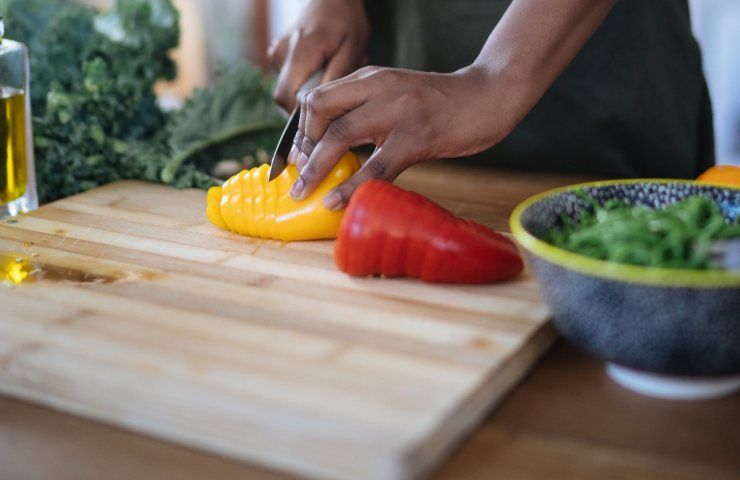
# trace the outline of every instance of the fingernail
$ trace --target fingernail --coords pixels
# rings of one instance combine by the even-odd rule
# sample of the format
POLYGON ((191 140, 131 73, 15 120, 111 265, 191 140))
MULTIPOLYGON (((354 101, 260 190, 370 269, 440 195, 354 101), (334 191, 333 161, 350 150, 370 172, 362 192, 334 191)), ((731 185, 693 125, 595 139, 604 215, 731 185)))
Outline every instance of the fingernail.
POLYGON ((323 202, 325 207, 330 210, 334 211, 339 210, 343 207, 343 202, 342 197, 340 193, 336 191, 332 191, 326 195, 323 202))
POLYGON ((298 149, 294 145, 289 152, 287 159, 287 163, 290 164, 295 164, 295 158, 298 154, 298 149))
POLYGON ((299 177, 295 182, 290 192, 291 197, 296 200, 300 200, 304 190, 304 184, 303 180, 299 177))
POLYGON ((299 172, 303 170, 303 168, 308 162, 309 158, 305 153, 301 153, 300 156, 297 161, 296 166, 296 167, 299 172))
POLYGON ((304 137, 303 133, 299 130, 300 131, 297 131, 293 141, 294 146, 298 149, 300 150, 302 146, 303 137, 304 137))

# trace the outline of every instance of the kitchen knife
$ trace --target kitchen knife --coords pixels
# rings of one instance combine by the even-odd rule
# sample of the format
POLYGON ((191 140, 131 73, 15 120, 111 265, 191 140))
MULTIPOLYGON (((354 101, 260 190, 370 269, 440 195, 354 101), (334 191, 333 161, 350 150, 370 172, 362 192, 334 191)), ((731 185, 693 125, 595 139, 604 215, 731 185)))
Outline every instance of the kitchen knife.
MULTIPOLYGON (((298 104, 291 114, 284 130, 283 131, 271 161, 268 179, 271 181, 281 174, 287 166, 287 161, 288 155, 292 147, 296 133, 297 134, 300 115, 300 107, 298 104)), ((319 85, 322 77, 324 73, 324 69, 320 69, 310 77, 302 86, 295 96, 299 99, 306 92, 319 85)))

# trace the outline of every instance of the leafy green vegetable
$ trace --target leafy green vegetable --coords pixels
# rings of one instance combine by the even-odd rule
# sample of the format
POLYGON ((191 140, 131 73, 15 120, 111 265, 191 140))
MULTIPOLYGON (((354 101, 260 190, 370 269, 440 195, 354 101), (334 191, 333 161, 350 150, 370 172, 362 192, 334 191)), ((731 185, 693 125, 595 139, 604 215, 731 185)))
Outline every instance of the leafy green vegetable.
POLYGON ((270 148, 276 141, 285 120, 271 99, 271 84, 249 65, 227 68, 212 87, 197 92, 180 111, 168 115, 158 107, 153 89, 156 80, 173 78, 176 69, 167 54, 179 40, 178 15, 170 0, 117 0, 113 8, 104 13, 64 0, 0 0, 0 15, 6 16, 6 37, 24 41, 29 47, 31 58, 31 93, 39 196, 46 201, 74 194, 105 183, 125 178, 164 182, 179 187, 208 187, 221 181, 209 174, 214 164, 223 159, 254 157, 259 150, 270 148))
POLYGON ((248 152, 255 152, 261 149, 271 149, 277 141, 276 136, 284 126, 286 120, 276 107, 271 95, 271 86, 256 69, 246 66, 229 70, 218 78, 211 88, 198 91, 171 120, 168 129, 169 134, 170 158, 162 173, 162 181, 170 183, 183 163, 189 161, 210 171, 215 159, 233 158, 248 152))
POLYGON ((561 248, 595 258, 629 264, 669 268, 702 269, 711 268, 710 251, 713 242, 740 237, 740 223, 727 224, 722 213, 714 202, 700 195, 694 195, 661 209, 654 209, 641 204, 632 205, 616 200, 609 200, 602 206, 582 190, 577 194, 592 206, 592 210, 584 212, 578 222, 573 222, 567 216, 562 219, 563 226, 546 231, 545 240, 561 248))

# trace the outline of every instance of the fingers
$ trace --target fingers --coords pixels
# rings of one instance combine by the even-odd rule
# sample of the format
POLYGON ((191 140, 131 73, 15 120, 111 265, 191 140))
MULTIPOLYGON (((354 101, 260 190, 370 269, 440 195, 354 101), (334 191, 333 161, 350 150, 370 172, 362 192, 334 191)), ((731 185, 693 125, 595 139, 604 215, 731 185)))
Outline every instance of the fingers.
POLYGON ((409 163, 405 157, 402 149, 397 146, 394 142, 389 140, 382 146, 377 148, 373 154, 358 172, 345 182, 328 193, 324 200, 325 207, 330 210, 340 210, 346 207, 353 193, 360 185, 369 180, 374 179, 380 179, 388 181, 393 181, 403 170, 409 163))
POLYGON ((310 91, 301 98, 301 103, 299 125, 299 130, 301 138, 300 144, 295 141, 291 154, 299 171, 305 167, 313 151, 316 139, 322 139, 332 121, 363 105, 372 93, 372 89, 345 77, 310 91))
POLYGON ((286 57, 277 79, 274 96, 277 103, 288 111, 292 111, 296 105, 296 93, 311 75, 322 67, 324 62, 324 57, 321 49, 312 48, 309 42, 301 41, 300 32, 296 31, 291 35, 286 57))
MULTIPOLYGON (((301 105, 299 123, 299 130, 302 134, 302 140, 309 139, 308 146, 314 146, 310 142, 321 139, 332 121, 366 103, 370 98, 380 95, 383 91, 384 80, 372 76, 381 71, 381 67, 365 67, 347 76, 316 88, 306 93, 300 100, 301 105)), ((293 154, 299 171, 306 163, 311 153, 310 149, 303 147, 297 143, 293 154)))
POLYGON ((290 150, 287 159, 287 163, 292 165, 296 164, 298 158, 300 154, 302 146, 303 132, 299 129, 296 134, 293 140, 293 145, 290 150))
POLYGON ((325 204, 333 208, 342 208, 358 184, 370 178, 393 179, 408 162, 401 153, 405 150, 403 144, 396 146, 386 141, 386 137, 393 131, 403 127, 396 122, 403 117, 403 105, 397 101, 398 95, 389 94, 402 80, 397 72, 369 67, 312 90, 301 98, 301 117, 299 125, 302 136, 295 147, 298 152, 293 155, 300 175, 290 192, 294 199, 301 200, 312 194, 346 151, 354 146, 371 143, 380 146, 354 179, 328 197, 325 204))
POLYGON ((325 121, 321 121, 320 117, 315 119, 311 116, 311 123, 308 119, 314 111, 321 109, 326 111, 325 117, 339 116, 364 102, 371 91, 362 85, 348 85, 353 81, 366 78, 382 68, 373 66, 359 69, 344 77, 322 85, 304 94, 299 101, 301 105, 298 130, 288 157, 288 163, 297 165, 299 171, 307 162, 313 146, 310 139, 305 154, 302 156, 303 139, 307 136, 311 139, 320 138, 329 124, 325 121), (313 124, 316 122, 309 135, 304 134, 307 123, 313 124), (348 89, 340 88, 348 86, 353 88, 348 89))
POLYGON ((351 147, 357 144, 371 142, 372 133, 378 127, 367 121, 368 108, 359 108, 348 113, 332 122, 326 133, 316 145, 305 134, 302 143, 302 148, 297 165, 299 176, 290 192, 296 200, 304 199, 314 191, 346 151, 351 147))
MULTIPOLYGON (((385 104, 380 102, 374 105, 366 104, 332 121, 319 142, 311 148, 311 152, 307 162, 299 170, 299 177, 291 193, 298 200, 305 198, 315 190, 345 152, 354 146, 373 143, 377 145, 383 143, 385 132, 388 128, 385 104)), ((381 148, 376 150, 368 167, 363 167, 366 173, 373 173, 374 178, 384 178, 388 175, 398 174, 390 168, 386 169, 384 157, 386 150, 381 148)), ((304 137, 304 150, 306 149, 304 137)))

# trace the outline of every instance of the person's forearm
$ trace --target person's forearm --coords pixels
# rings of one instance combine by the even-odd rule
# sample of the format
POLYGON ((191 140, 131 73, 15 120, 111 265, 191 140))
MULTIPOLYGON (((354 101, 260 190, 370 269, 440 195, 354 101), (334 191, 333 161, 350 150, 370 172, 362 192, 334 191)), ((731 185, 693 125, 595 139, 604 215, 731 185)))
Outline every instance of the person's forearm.
POLYGON ((509 88, 505 89, 511 94, 513 88, 516 93, 516 102, 508 102, 508 107, 517 110, 509 113, 518 118, 512 119, 517 123, 528 113, 558 76, 577 54, 606 17, 616 0, 514 0, 502 19, 492 32, 472 67, 491 79, 494 87, 504 82, 509 88))
POLYGON ((491 34, 477 60, 471 65, 452 73, 436 73, 376 67, 366 67, 344 78, 318 87, 301 98, 301 115, 296 143, 290 155, 299 171, 299 177, 290 191, 293 199, 302 200, 312 193, 350 147, 373 143, 377 148, 358 172, 327 195, 324 205, 333 210, 344 208, 358 185, 372 178, 391 181, 410 165, 427 159, 460 157, 475 154, 493 146, 507 136, 531 109, 559 74, 578 52, 605 17, 616 0, 514 0, 507 12, 491 34))

